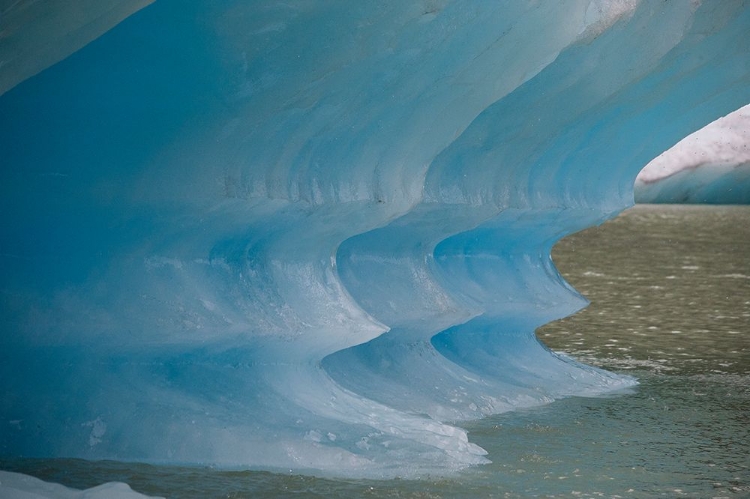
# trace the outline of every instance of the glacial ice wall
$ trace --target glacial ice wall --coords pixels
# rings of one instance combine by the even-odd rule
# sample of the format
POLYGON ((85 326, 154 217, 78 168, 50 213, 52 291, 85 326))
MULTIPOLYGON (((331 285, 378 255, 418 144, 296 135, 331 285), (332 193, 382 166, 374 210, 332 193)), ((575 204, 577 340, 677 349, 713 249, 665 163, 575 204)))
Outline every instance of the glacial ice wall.
POLYGON ((747 102, 750 95, 750 7, 743 1, 701 2, 622 1, 514 2, 423 0, 384 2, 226 0, 221 2, 158 0, 54 66, 0 96, 0 246, 0 325, 0 453, 5 456, 60 456, 295 470, 361 476, 409 476, 454 470, 491 460, 455 422, 575 395, 593 395, 634 384, 632 379, 584 366, 544 348, 533 335, 536 327, 580 309, 586 301, 563 281, 550 260, 550 248, 562 236, 603 221, 633 203, 633 181, 641 166, 690 132, 747 102))

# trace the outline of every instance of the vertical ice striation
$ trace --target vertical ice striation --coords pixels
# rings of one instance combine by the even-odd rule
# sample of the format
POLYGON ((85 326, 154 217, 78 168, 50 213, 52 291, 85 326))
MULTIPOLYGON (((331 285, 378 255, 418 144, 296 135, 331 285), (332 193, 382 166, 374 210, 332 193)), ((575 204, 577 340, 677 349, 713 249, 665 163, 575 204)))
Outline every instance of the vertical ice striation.
POLYGON ((694 129, 748 101, 750 90, 750 7, 744 2, 662 2, 650 1, 490 2, 438 0, 381 2, 228 0, 220 2, 158 0, 64 60, 0 96, 0 254, 0 387, 0 453, 9 456, 66 456, 291 469, 364 476, 414 475, 458 469, 489 459, 454 422, 579 394, 595 394, 633 384, 633 380, 580 365, 539 345, 534 328, 580 309, 586 302, 560 278, 549 256, 558 238, 612 216, 632 203, 632 182, 642 165, 694 129))

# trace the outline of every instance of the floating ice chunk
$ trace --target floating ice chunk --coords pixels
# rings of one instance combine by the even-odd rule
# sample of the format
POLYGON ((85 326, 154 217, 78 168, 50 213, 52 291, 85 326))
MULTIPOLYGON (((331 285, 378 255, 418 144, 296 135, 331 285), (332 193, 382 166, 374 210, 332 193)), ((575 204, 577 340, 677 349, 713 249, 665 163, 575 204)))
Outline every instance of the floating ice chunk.
POLYGON ((641 203, 690 203, 743 204, 750 203, 750 104, 715 121, 685 138, 650 162, 638 174, 635 184, 635 200, 641 203))
POLYGON ((117 482, 110 482, 85 490, 75 490, 59 484, 51 483, 23 474, 4 471, 0 471, 0 496, 4 499, 140 499, 145 499, 149 497, 156 499, 156 496, 146 496, 132 490, 128 484, 117 482))

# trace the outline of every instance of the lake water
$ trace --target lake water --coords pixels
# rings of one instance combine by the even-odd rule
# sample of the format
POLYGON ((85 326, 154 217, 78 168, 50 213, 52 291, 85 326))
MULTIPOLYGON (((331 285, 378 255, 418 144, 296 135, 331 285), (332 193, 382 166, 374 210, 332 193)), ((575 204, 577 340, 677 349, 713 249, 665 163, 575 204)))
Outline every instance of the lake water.
POLYGON ((208 469, 166 467, 110 462, 93 463, 77 460, 30 460, 0 461, 0 469, 18 471, 77 488, 86 488, 108 481, 125 481, 139 492, 176 498, 337 497, 412 497, 416 498, 467 497, 525 498, 530 497, 656 497, 727 498, 750 497, 750 207, 639 205, 603 226, 569 237, 557 245, 552 256, 570 283, 593 301, 590 307, 574 316, 539 329, 537 336, 555 351, 562 351, 591 364, 636 376, 641 384, 631 391, 600 398, 570 398, 539 408, 500 415, 466 425, 472 440, 487 450, 492 463, 448 478, 380 481, 327 479, 262 472, 224 472, 208 469))

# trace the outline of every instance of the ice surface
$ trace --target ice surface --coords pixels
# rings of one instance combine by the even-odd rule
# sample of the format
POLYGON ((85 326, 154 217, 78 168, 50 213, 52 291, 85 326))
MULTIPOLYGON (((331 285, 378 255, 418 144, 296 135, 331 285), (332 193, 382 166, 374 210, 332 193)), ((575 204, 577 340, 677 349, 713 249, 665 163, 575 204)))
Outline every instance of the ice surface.
POLYGON ((68 488, 58 484, 46 482, 23 474, 0 471, 0 496, 4 499, 136 499, 140 498, 145 499, 147 496, 134 492, 126 483, 112 482, 81 491, 68 488))
POLYGON ((743 204, 750 203, 750 104, 715 121, 684 139, 646 165, 636 178, 635 187, 635 202, 646 203, 684 203, 743 204))
POLYGON ((7 456, 57 456, 278 469, 359 476, 417 476, 454 470, 491 460, 455 422, 575 395, 594 395, 632 385, 634 380, 582 365, 547 350, 535 339, 534 328, 585 306, 585 300, 561 279, 550 259, 550 247, 562 236, 612 217, 633 202, 633 181, 642 165, 692 131, 750 100, 750 10, 741 2, 534 2, 414 1, 382 2, 295 1, 213 2, 161 0, 139 11, 81 50, 0 96, 0 276, 0 388, 0 452, 7 456))
POLYGON ((27 78, 32 76, 49 66, 63 59, 107 31, 134 12, 153 2, 155 0, 46 0, 42 2, 31 0, 2 0, 0 6, 0 95, 27 78))

